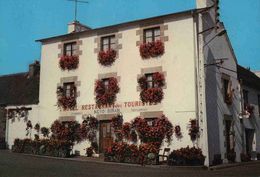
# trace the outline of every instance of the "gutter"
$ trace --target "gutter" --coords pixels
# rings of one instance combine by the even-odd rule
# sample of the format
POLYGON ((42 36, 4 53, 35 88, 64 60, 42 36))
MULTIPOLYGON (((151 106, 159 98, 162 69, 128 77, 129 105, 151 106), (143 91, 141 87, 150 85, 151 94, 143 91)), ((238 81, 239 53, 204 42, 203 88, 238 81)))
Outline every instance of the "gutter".
POLYGON ((97 33, 100 31, 111 29, 118 30, 118 28, 126 27, 132 25, 138 25, 146 23, 148 21, 155 21, 162 18, 164 19, 169 18, 180 15, 188 15, 196 13, 200 13, 206 11, 212 7, 205 7, 207 8, 193 9, 192 9, 175 13, 172 13, 158 16, 142 19, 126 22, 108 26, 97 28, 91 29, 84 31, 73 33, 65 34, 57 36, 53 36, 53 37, 39 39, 34 42, 41 42, 41 43, 57 39, 55 40, 66 38, 75 38, 80 36, 81 35, 86 34, 97 33))

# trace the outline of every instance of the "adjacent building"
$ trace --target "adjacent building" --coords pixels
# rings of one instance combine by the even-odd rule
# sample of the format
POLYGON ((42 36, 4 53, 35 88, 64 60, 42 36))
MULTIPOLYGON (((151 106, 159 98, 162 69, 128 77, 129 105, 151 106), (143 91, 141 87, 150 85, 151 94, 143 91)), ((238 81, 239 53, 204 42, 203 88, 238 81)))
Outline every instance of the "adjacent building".
POLYGON ((35 61, 33 64, 29 65, 29 71, 27 72, 0 76, 0 93, 1 91, 0 98, 0 136, 1 140, 3 149, 5 145, 2 140, 5 140, 10 148, 15 138, 25 138, 25 134, 26 124, 29 119, 34 123, 37 123, 38 113, 39 93, 40 75, 40 65, 39 61, 35 61))
POLYGON ((241 84, 241 108, 242 112, 241 119, 242 132, 241 135, 243 140, 242 143, 243 151, 247 154, 251 155, 251 157, 256 158, 257 154, 258 151, 259 154, 259 147, 260 149, 259 142, 260 144, 259 139, 260 112, 260 77, 259 77, 248 69, 245 68, 239 65, 237 66, 238 72, 238 77, 241 84))

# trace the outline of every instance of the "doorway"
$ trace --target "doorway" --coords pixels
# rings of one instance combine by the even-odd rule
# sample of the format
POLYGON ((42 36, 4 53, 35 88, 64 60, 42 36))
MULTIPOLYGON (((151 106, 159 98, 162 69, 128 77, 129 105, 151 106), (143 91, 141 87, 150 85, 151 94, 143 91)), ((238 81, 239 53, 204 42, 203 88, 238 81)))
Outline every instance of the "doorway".
POLYGON ((246 151, 247 155, 251 157, 252 149, 252 148, 254 137, 255 130, 253 129, 249 129, 245 128, 245 134, 246 142, 245 140, 246 144, 246 151))
POLYGON ((99 141, 100 153, 103 153, 106 149, 112 145, 113 141, 113 129, 111 125, 111 121, 110 120, 106 120, 104 121, 100 121, 100 132, 99 141))
POLYGON ((234 151, 233 136, 234 136, 232 130, 232 120, 225 120, 225 136, 226 148, 226 152, 227 154, 235 152, 234 151))

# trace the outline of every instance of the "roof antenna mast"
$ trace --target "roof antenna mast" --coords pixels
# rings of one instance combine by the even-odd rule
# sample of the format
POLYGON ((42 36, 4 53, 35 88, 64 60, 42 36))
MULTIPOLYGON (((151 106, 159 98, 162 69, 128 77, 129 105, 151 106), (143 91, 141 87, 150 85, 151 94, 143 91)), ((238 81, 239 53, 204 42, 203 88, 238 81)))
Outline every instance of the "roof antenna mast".
POLYGON ((74 13, 75 17, 74 15, 74 20, 76 23, 77 19, 77 9, 78 3, 88 3, 88 1, 78 0, 66 0, 69 1, 73 1, 75 4, 75 15, 74 13))

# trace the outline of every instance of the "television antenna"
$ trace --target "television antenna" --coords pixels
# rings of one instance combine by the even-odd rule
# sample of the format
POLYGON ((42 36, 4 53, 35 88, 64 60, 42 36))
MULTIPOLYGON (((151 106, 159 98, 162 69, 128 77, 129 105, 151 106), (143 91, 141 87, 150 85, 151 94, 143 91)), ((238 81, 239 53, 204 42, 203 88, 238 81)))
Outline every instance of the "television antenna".
POLYGON ((77 21, 77 13, 78 3, 88 3, 88 1, 78 0, 68 0, 66 1, 71 1, 75 3, 75 8, 74 17, 74 21, 77 21))

